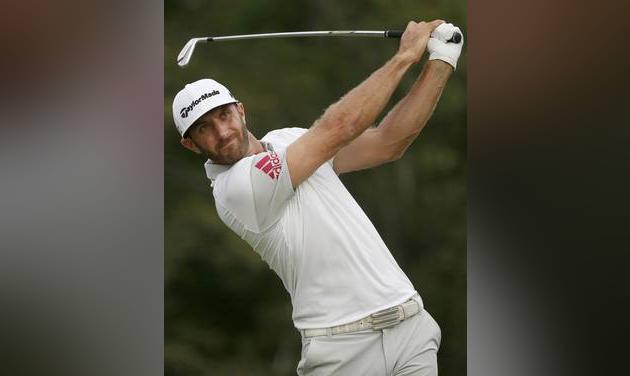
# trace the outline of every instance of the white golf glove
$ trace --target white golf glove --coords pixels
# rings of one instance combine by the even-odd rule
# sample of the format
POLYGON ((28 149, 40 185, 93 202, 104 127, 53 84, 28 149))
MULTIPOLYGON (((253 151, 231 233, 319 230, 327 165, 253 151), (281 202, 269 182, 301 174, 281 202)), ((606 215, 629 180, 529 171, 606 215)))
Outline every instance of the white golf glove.
POLYGON ((444 23, 435 28, 430 37, 427 45, 427 49, 429 52, 429 60, 434 60, 436 59, 444 61, 451 65, 455 70, 464 42, 464 38, 463 34, 459 28, 450 23, 444 23), (459 43, 446 42, 452 37, 455 32, 459 32, 462 36, 459 43))

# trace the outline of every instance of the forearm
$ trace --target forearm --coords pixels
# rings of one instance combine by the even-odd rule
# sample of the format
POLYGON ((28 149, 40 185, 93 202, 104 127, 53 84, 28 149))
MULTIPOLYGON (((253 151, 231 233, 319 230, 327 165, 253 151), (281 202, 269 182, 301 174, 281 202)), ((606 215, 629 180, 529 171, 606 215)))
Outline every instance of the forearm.
POLYGON ((397 54, 364 81, 327 109, 308 131, 287 147, 287 162, 293 187, 297 187, 324 163, 334 157, 343 149, 351 154, 357 149, 361 152, 350 157, 341 157, 341 162, 333 166, 338 173, 359 168, 371 163, 374 158, 367 156, 360 140, 366 137, 357 137, 363 134, 371 137, 371 132, 363 132, 374 123, 377 117, 382 111, 403 76, 412 64, 420 60, 425 51, 431 32, 444 21, 435 20, 430 22, 409 22, 402 36, 397 54), (349 161, 344 165, 343 160, 349 161))
POLYGON ((430 118, 439 100, 443 90, 454 69, 448 64, 439 60, 431 60, 426 63, 420 75, 406 96, 400 100, 381 122, 378 127, 384 145, 393 149, 391 154, 400 156, 419 134, 430 118))
POLYGON ((338 140, 342 146, 348 143, 361 134, 374 123, 377 117, 382 111, 405 73, 414 62, 398 53, 380 68, 374 72, 365 80, 345 95, 337 102, 329 107, 315 124, 315 126, 336 130, 339 135, 338 140))

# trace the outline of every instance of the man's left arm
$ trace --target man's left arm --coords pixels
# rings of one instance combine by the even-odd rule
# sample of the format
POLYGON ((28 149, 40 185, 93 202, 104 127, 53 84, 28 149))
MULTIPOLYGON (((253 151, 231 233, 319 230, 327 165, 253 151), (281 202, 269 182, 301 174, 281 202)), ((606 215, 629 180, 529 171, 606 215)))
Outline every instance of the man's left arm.
MULTIPOLYGON (((377 127, 369 129, 338 152, 333 161, 334 170, 338 174, 370 168, 399 159, 410 145, 418 136, 430 118, 439 100, 445 86, 456 65, 462 45, 453 46, 433 38, 434 50, 419 76, 406 96, 398 102, 377 127), (457 51, 448 51, 454 47, 457 51)), ((446 40, 451 36, 445 35, 446 40)))

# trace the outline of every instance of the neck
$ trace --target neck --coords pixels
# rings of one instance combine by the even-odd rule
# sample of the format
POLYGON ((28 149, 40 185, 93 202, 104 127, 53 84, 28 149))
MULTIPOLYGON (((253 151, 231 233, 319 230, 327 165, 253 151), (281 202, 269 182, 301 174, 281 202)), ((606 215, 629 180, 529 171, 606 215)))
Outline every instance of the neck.
POLYGON ((247 156, 249 156, 260 153, 265 151, 265 150, 261 142, 257 139, 249 132, 248 131, 249 144, 249 148, 247 154, 247 156))

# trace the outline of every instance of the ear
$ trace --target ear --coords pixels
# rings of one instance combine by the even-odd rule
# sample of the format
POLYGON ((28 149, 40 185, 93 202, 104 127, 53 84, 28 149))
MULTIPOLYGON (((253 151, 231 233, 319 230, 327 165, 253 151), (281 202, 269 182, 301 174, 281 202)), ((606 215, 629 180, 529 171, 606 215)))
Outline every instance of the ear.
POLYGON ((180 141, 181 144, 186 148, 196 153, 197 154, 201 154, 201 150, 194 144, 190 138, 181 138, 180 141))
POLYGON ((243 122, 244 124, 245 122, 245 112, 244 105, 240 102, 239 101, 236 105, 237 110, 243 122))

